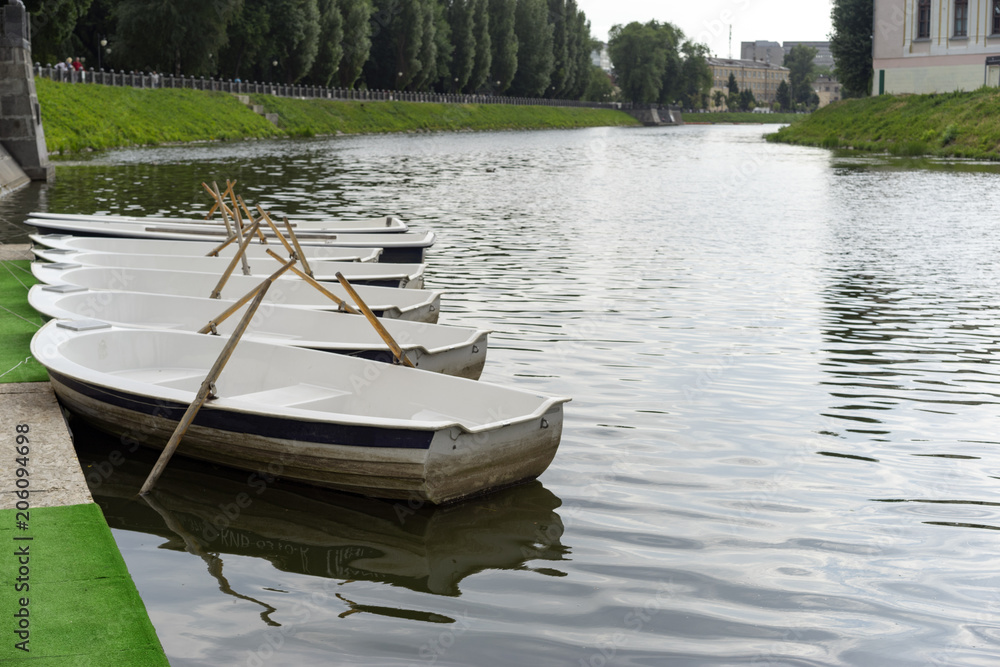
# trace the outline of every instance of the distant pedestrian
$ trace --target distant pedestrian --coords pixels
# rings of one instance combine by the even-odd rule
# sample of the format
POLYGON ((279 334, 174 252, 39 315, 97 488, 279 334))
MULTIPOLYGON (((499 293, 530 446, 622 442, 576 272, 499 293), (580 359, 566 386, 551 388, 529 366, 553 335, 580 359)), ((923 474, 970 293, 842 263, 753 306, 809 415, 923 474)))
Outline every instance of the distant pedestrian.
POLYGON ((56 64, 55 69, 59 71, 67 71, 70 67, 71 59, 67 57, 66 61, 60 61, 56 64))
POLYGON ((79 58, 72 59, 72 66, 73 70, 78 72, 82 70, 83 66, 79 58))

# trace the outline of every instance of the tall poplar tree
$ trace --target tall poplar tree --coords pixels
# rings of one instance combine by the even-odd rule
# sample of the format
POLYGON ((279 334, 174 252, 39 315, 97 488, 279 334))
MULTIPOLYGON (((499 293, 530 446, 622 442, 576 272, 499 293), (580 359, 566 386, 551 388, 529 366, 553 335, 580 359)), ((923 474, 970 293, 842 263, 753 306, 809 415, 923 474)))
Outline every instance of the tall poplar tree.
POLYGON ((138 70, 149 68, 176 74, 197 75, 211 74, 214 67, 214 57, 227 42, 227 26, 241 6, 241 0, 123 0, 117 5, 116 56, 119 61, 128 63, 130 68, 138 70))
POLYGON ((370 56, 364 67, 364 77, 369 88, 399 90, 406 88, 420 73, 422 65, 420 59, 424 33, 424 3, 420 0, 375 0, 372 18, 372 43, 370 56))
POLYGON ((842 85, 843 98, 868 96, 871 92, 873 73, 872 46, 873 12, 873 0, 834 0, 831 15, 833 30, 830 41, 830 48, 835 61, 835 75, 842 85))
POLYGON ((553 64, 550 83, 545 92, 545 97, 554 97, 562 93, 569 77, 568 66, 568 52, 567 17, 565 0, 548 0, 548 9, 549 21, 552 27, 552 44, 553 64))
POLYGON ((342 55, 340 66, 337 73, 337 79, 341 87, 352 88, 360 77, 365 63, 369 58, 371 50, 372 18, 373 6, 370 0, 337 0, 343 19, 342 55))
POLYGON ((465 88, 470 80, 475 62, 476 49, 474 31, 474 20, 472 0, 448 0, 447 18, 451 33, 451 43, 453 47, 450 65, 450 77, 444 84, 445 89, 451 92, 459 92, 465 88))
POLYGON ((343 18, 336 0, 317 0, 317 7, 319 16, 317 53, 308 77, 310 83, 326 87, 330 85, 338 71, 343 53, 342 45, 343 37, 343 18))
POLYGON ((474 93, 483 89, 489 79, 491 67, 491 54, 492 46, 490 34, 490 18, 488 10, 488 0, 472 0, 474 4, 473 11, 473 30, 475 42, 475 51, 474 62, 469 81, 466 87, 466 92, 474 93))
POLYGON ((550 86, 551 76, 554 65, 553 46, 553 26, 547 19, 548 8, 545 0, 518 0, 515 12, 515 32, 518 42, 518 54, 517 69, 511 87, 511 94, 517 96, 536 97, 545 96, 550 86))
POLYGON ((490 85, 498 94, 503 93, 509 89, 518 68, 518 56, 519 46, 515 28, 515 18, 516 0, 487 0, 490 19, 489 25, 491 50, 490 85))

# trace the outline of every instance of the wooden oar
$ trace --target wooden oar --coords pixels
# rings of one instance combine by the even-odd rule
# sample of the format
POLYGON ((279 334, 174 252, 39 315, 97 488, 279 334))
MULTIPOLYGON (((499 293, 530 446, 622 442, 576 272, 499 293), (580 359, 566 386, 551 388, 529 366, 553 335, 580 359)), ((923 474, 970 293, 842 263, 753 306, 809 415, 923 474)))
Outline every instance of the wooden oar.
POLYGON ((287 217, 283 217, 283 221, 295 248, 295 253, 302 264, 304 271, 311 277, 315 277, 302 250, 292 226, 287 217))
POLYGON ((237 262, 241 260, 246 268, 245 271, 249 276, 249 270, 245 254, 245 250, 253 236, 254 229, 260 225, 256 222, 254 226, 249 232, 241 241, 240 246, 235 255, 231 260, 219 282, 210 295, 210 298, 218 299, 221 295, 221 291, 225 285, 235 268, 237 262))
POLYGON ((152 490, 189 427, 205 402, 214 397, 214 385, 251 321, 271 284, 296 262, 294 257, 261 283, 256 289, 256 296, 224 347, 219 356, 201 384, 193 402, 189 405, 140 490, 140 495, 146 495, 152 490))
MULTIPOLYGON (((324 295, 338 304, 339 308, 343 311, 353 314, 359 314, 359 311, 350 306, 347 302, 341 299, 328 290, 320 283, 310 276, 309 276, 293 266, 290 270, 324 295)), ((280 262, 286 261, 270 249, 266 249, 267 253, 280 262)))
POLYGON ((388 346, 396 358, 397 362, 409 367, 415 368, 414 364, 407 358, 405 353, 363 300, 348 280, 341 272, 337 272, 336 276, 344 288, 350 295, 383 340, 388 346))
POLYGON ((221 244, 216 247, 206 254, 206 256, 210 257, 219 255, 219 252, 235 241, 239 238, 234 234, 221 244))
POLYGON ((256 208, 262 218, 272 230, 275 235, 286 249, 290 256, 294 255, 295 251, 288 242, 272 220, 266 211, 265 212, 259 204, 256 208))
MULTIPOLYGON (((219 205, 219 201, 214 201, 213 204, 208 213, 204 218, 206 220, 211 220, 211 219, 219 205)), ((214 199, 214 192, 209 188, 205 182, 203 182, 202 185, 209 193, 214 199)), ((234 181, 230 182, 227 178, 227 192, 233 187, 235 186, 236 182, 234 181)))

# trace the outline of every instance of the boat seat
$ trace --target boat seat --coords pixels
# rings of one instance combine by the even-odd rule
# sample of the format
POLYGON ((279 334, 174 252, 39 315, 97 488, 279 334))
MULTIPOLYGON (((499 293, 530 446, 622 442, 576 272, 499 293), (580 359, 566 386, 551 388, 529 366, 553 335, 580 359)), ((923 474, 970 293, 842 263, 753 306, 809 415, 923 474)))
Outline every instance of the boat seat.
POLYGON ((129 369, 112 373, 117 377, 140 382, 153 384, 169 388, 182 389, 197 391, 205 377, 207 371, 198 371, 190 369, 129 369))
POLYGON ((251 393, 235 395, 226 397, 236 400, 249 401, 266 405, 277 405, 288 407, 329 399, 351 394, 348 392, 306 383, 297 384, 251 393))

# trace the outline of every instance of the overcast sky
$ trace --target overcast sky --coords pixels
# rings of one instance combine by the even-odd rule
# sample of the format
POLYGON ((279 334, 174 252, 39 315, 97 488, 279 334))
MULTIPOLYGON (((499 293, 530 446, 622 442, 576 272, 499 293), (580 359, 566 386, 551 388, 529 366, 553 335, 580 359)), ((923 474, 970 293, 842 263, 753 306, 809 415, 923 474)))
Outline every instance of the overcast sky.
POLYGON ((729 25, 732 25, 732 57, 739 58, 741 41, 771 40, 781 43, 788 41, 826 41, 831 30, 830 15, 832 0, 799 0, 795 2, 784 0, 697 0, 693 2, 685 0, 576 0, 591 22, 591 34, 604 42, 612 25, 653 20, 673 23, 682 29, 687 37, 707 44, 714 55, 726 58, 729 54, 729 25))

